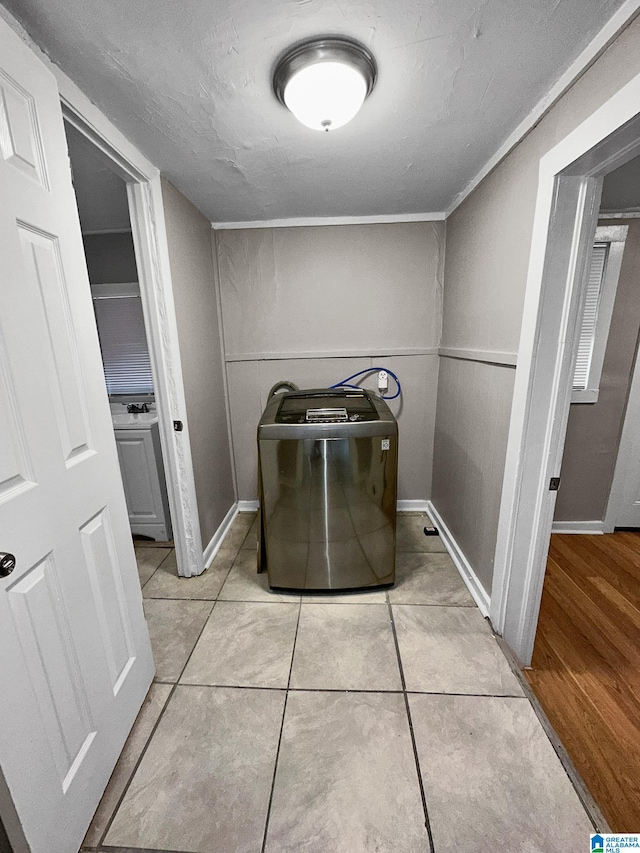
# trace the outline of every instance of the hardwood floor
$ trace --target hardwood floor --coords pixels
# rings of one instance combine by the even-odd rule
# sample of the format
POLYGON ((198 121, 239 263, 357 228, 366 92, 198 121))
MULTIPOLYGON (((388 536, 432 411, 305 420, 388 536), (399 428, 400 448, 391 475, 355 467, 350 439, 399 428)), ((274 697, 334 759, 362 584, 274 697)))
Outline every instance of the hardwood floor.
POLYGON ((532 667, 525 675, 583 779, 614 832, 640 832, 640 532, 618 532, 607 535, 552 535, 532 667))

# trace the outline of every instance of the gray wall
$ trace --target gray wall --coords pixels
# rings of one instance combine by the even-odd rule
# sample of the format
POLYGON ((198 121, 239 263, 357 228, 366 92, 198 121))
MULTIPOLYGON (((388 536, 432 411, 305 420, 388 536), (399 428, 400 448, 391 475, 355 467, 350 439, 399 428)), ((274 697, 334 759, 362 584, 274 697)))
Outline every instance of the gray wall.
POLYGON ((0 853, 12 853, 12 848, 3 825, 0 820, 0 853))
POLYGON ((620 167, 607 175, 603 185, 600 208, 601 212, 623 212, 627 210, 636 211, 640 209, 640 157, 636 157, 628 163, 620 167))
MULTIPOLYGON (((257 498, 256 427, 270 388, 277 380, 288 379, 302 387, 327 386, 361 369, 381 363, 398 374, 405 390, 401 399, 390 404, 400 421, 399 492, 400 499, 427 499, 430 492, 441 314, 441 273, 444 245, 444 223, 413 223, 376 225, 304 227, 218 231, 214 234, 220 287, 238 496, 243 501, 257 498)), ((375 388, 375 377, 366 384, 375 388)))
POLYGON ((598 401, 594 404, 572 404, 570 413, 562 465, 562 478, 555 511, 555 519, 565 521, 603 520, 615 468, 629 387, 633 369, 640 325, 640 220, 620 220, 617 224, 623 223, 629 226, 601 379, 598 401))
POLYGON ((519 339, 536 197, 540 158, 640 71, 640 20, 636 19, 557 103, 519 145, 485 178, 448 220, 442 346, 493 351, 483 362, 460 361, 454 371, 443 372, 438 395, 433 499, 447 525, 454 531, 470 564, 490 593, 513 383, 513 369, 507 365, 497 368, 493 362, 501 360, 495 353, 517 351, 519 339), (466 433, 472 423, 493 425, 483 436, 471 441, 466 433))
POLYGON ((459 546, 470 561, 484 589, 490 590, 496 535, 491 536, 486 533, 496 529, 504 468, 504 454, 496 451, 506 445, 515 370, 503 366, 451 358, 441 358, 435 437, 435 452, 433 478, 433 501, 459 546))
POLYGON ((116 283, 138 282, 138 276, 132 236, 130 232, 110 234, 83 235, 83 240, 89 277, 91 284, 116 283))
POLYGON ((163 180, 162 189, 181 358, 200 523, 204 548, 210 540, 235 500, 232 473, 230 447, 223 381, 223 362, 211 245, 211 225, 201 213, 167 181, 163 180))

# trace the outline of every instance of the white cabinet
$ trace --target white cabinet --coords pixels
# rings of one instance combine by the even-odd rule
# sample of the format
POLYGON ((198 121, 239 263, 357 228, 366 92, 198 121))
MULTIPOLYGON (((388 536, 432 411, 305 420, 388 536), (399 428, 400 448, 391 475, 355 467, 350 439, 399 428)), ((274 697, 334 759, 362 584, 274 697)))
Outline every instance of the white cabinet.
POLYGON ((126 428, 115 428, 115 435, 132 533, 147 536, 157 541, 165 541, 171 539, 172 535, 157 420, 153 423, 127 424, 126 428))

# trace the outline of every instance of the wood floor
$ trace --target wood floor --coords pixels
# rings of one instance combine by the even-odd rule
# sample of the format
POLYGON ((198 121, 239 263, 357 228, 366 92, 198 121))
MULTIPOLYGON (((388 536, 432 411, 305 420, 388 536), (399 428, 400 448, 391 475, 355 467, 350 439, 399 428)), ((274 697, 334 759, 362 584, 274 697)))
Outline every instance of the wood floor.
POLYGON ((532 667, 525 675, 583 779, 614 832, 640 832, 640 532, 618 532, 608 535, 552 535, 532 667))

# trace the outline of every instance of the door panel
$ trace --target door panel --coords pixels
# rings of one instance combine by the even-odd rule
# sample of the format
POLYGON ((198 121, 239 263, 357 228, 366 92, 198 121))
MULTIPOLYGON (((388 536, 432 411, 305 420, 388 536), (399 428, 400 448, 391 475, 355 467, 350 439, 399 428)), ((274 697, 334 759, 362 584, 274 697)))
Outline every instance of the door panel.
POLYGON ((78 664, 78 653, 74 646, 70 624, 53 555, 49 554, 6 589, 13 621, 12 628, 20 642, 23 660, 37 702, 39 714, 58 773, 63 792, 67 790, 73 777, 73 768, 78 757, 95 737, 86 693, 78 664))
POLYGON ((103 645, 106 653, 111 685, 114 695, 116 695, 129 668, 135 659, 132 631, 125 600, 117 560, 115 554, 116 548, 109 521, 108 512, 105 508, 80 529, 81 538, 103 645))
POLYGON ((0 445, 0 504, 6 498, 33 485, 33 468, 28 454, 25 433, 16 401, 15 384, 10 369, 4 339, 0 328, 0 434, 2 438, 0 445))
POLYGON ((52 235, 35 232, 26 226, 19 223, 18 227, 28 285, 34 292, 33 300, 42 315, 47 334, 42 342, 56 416, 66 466, 77 460, 80 455, 89 451, 86 399, 82 385, 75 333, 71 323, 71 316, 58 239, 52 235))
POLYGON ((32 853, 76 853, 151 681, 153 665, 107 399, 55 78, 4 22, 0 23, 0 252, 4 264, 0 286, 0 550, 12 552, 18 558, 13 573, 0 579, 0 714, 4 726, 0 742, 0 768, 32 853))
POLYGON ((33 97, 14 80, 4 69, 0 69, 0 90, 2 97, 0 105, 0 150, 6 162, 47 189, 49 188, 44 164, 42 141, 37 123, 37 113, 33 97))

